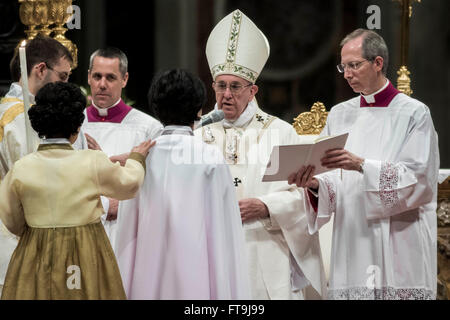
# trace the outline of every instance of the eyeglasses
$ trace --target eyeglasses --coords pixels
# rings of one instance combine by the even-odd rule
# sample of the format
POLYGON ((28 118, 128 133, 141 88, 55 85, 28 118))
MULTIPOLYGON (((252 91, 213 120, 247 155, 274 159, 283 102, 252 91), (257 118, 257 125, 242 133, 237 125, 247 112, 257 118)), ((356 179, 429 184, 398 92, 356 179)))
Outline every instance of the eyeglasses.
POLYGON ((343 63, 339 64, 336 66, 339 73, 344 73, 346 68, 348 68, 353 71, 357 70, 363 62, 368 61, 370 61, 366 59, 365 59, 361 61, 356 61, 350 62, 346 64, 343 63))
POLYGON ((236 82, 231 83, 228 87, 226 82, 213 82, 213 87, 216 93, 223 93, 225 92, 227 88, 229 88, 231 93, 235 95, 237 95, 241 93, 245 88, 254 85, 251 83, 247 85, 244 85, 240 83, 236 82))
POLYGON ((55 72, 58 76, 60 80, 64 82, 67 81, 71 74, 71 72, 67 73, 68 72, 61 72, 54 69, 47 64, 46 65, 49 70, 50 70, 55 72))

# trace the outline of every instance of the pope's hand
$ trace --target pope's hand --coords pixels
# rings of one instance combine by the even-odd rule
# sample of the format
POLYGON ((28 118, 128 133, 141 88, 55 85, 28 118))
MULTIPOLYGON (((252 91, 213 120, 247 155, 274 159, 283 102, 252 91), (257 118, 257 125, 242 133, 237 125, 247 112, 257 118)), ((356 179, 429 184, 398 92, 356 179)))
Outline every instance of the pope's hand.
POLYGON ((261 200, 254 198, 246 198, 248 199, 243 199, 239 201, 239 205, 241 216, 242 223, 243 222, 253 219, 259 218, 263 218, 269 216, 269 212, 267 207, 261 200))

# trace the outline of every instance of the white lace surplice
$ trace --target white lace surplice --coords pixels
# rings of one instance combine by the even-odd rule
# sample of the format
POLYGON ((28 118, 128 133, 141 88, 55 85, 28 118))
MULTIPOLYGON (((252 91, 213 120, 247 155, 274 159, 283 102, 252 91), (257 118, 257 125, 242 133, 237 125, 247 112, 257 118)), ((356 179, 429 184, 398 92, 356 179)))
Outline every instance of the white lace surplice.
POLYGON ((359 108, 359 96, 334 107, 329 115, 322 135, 333 135, 349 132, 349 136, 345 149, 365 159, 364 174, 355 171, 337 170, 317 176, 319 183, 319 206, 317 214, 309 207, 309 229, 311 233, 316 231, 334 215, 334 225, 329 290, 329 299, 434 299, 436 294, 436 211, 437 177, 439 166, 439 157, 436 134, 428 108, 423 103, 399 93, 387 107, 359 108))

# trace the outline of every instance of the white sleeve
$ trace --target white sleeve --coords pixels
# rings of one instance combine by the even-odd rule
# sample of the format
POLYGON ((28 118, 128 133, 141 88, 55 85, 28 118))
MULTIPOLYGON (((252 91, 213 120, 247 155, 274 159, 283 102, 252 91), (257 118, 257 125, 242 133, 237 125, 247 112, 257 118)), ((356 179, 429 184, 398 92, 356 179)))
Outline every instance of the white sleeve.
POLYGON ((412 119, 409 132, 401 149, 398 153, 398 158, 394 161, 383 161, 366 159, 364 165, 364 192, 367 219, 375 219, 384 218, 417 208, 433 200, 434 189, 436 188, 439 168, 439 153, 437 143, 437 136, 428 109, 423 109, 426 111, 417 119, 412 119))
MULTIPOLYGON (((26 138, 24 129, 20 125, 23 120, 23 113, 17 116, 13 121, 9 123, 4 126, 1 123, 0 126, 3 134, 0 137, 0 179, 5 176, 12 167, 15 162, 27 154, 27 149, 26 138)), ((37 141, 34 142, 38 143, 37 141)))
POLYGON ((336 212, 336 202, 341 182, 339 175, 341 170, 334 170, 329 172, 321 174, 315 176, 319 184, 318 195, 318 204, 317 211, 314 209, 307 197, 307 189, 304 190, 306 207, 306 212, 308 219, 308 229, 310 234, 314 234, 325 224, 332 218, 332 214, 336 212))

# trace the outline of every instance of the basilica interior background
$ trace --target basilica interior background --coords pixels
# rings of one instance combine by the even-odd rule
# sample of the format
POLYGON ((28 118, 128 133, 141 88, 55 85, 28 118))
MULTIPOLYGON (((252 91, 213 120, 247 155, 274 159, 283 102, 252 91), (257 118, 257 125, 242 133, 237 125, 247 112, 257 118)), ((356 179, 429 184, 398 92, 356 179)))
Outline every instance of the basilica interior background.
MULTIPOLYGON (((366 11, 371 4, 380 7, 380 28, 378 32, 384 37, 390 50, 388 77, 395 86, 401 64, 402 3, 409 0, 283 0, 277 2, 272 0, 162 0, 134 1, 96 0, 75 0, 71 2, 80 8, 80 28, 69 29, 64 35, 78 47, 78 66, 73 71, 70 81, 88 89, 87 74, 90 54, 98 48, 106 46, 116 46, 128 55, 130 77, 125 92, 126 100, 134 102, 133 106, 148 113, 147 94, 153 75, 159 71, 175 67, 187 69, 199 75, 209 88, 212 81, 205 55, 205 49, 207 38, 214 25, 223 17, 238 8, 253 20, 268 38, 271 48, 271 53, 266 66, 257 82, 259 87, 258 102, 264 110, 291 123, 298 114, 309 110, 316 101, 323 102, 328 111, 336 103, 349 99, 355 95, 335 67, 340 61, 339 42, 346 34, 359 27, 367 27, 367 22, 371 14, 366 11)), ((412 97, 419 99, 429 107, 439 139, 441 168, 450 168, 450 25, 447 20, 450 15, 450 0, 410 0, 412 14, 409 23, 407 67, 410 72, 412 97)), ((22 0, 1 0, 0 5, 0 97, 6 93, 10 85, 9 62, 18 43, 25 38, 25 27, 20 18, 19 10, 22 0)), ((440 266, 449 264, 450 247, 448 241, 449 230, 440 262, 440 266)), ((208 106, 202 112, 209 112, 214 106, 213 90, 209 89, 208 106)), ((446 190, 442 197, 448 200, 449 194, 446 190)), ((449 223, 447 214, 446 223, 441 223, 442 229, 449 223)), ((450 274, 447 269, 446 277, 450 280, 450 274)), ((43 2, 56 0, 33 0, 43 2)))

